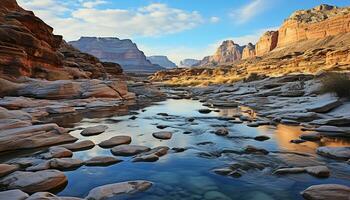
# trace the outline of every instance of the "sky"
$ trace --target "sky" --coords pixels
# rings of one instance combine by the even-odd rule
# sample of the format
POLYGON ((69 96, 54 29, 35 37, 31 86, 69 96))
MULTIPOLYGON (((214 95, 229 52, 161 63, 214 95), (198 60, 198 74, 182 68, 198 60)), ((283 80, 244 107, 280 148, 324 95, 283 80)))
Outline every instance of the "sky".
POLYGON ((156 55, 166 55, 173 61, 177 63, 186 58, 201 59, 205 56, 214 54, 215 50, 223 40, 232 39, 236 44, 245 45, 249 42, 256 43, 261 35, 268 30, 276 30, 294 11, 311 8, 323 3, 339 6, 350 6, 350 0, 18 0, 19 4, 27 10, 32 10, 39 17, 54 28, 54 33, 62 35, 66 41, 78 40, 81 36, 116 37, 123 39, 132 39, 147 56, 156 55))

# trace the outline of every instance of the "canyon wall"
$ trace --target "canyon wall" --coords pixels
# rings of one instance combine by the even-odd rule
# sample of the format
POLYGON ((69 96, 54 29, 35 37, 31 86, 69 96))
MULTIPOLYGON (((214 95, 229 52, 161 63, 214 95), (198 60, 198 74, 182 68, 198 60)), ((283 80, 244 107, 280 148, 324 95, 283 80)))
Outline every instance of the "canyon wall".
POLYGON ((66 43, 61 36, 53 34, 53 28, 49 26, 39 18, 35 16, 33 12, 24 10, 17 4, 16 0, 2 0, 0 6, 0 77, 8 79, 15 79, 21 76, 51 80, 89 78, 105 78, 114 76, 118 77, 122 76, 122 70, 118 64, 114 64, 113 70, 108 63, 107 65, 108 71, 106 71, 105 64, 95 57, 79 51, 66 43))
POLYGON ((128 39, 121 40, 117 38, 109 37, 102 38, 96 37, 82 37, 78 40, 69 42, 73 46, 83 52, 88 53, 95 56, 101 60, 105 62, 114 62, 120 64, 125 71, 132 72, 153 72, 164 69, 158 65, 154 65, 148 60, 143 52, 138 49, 137 45, 128 39))
POLYGON ((268 31, 264 33, 264 34, 259 40, 256 44, 255 49, 256 56, 261 56, 269 52, 275 48, 276 48, 278 42, 278 38, 279 32, 277 31, 268 31))
POLYGON ((169 59, 167 56, 150 56, 146 58, 153 64, 158 65, 162 67, 168 69, 175 68, 178 66, 175 63, 170 60, 169 59))
POLYGON ((242 54, 242 60, 245 59, 247 59, 255 57, 256 53, 255 51, 255 47, 252 43, 248 43, 248 45, 244 47, 242 54))

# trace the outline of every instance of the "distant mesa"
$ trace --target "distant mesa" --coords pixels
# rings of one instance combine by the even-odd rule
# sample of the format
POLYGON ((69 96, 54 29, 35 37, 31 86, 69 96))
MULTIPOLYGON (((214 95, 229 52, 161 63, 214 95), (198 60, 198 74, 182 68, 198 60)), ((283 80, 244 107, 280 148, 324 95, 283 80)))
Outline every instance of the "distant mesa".
POLYGON ((186 67, 184 68, 188 67, 192 67, 195 66, 199 64, 200 60, 192 59, 185 59, 181 61, 180 62, 180 67, 186 67))
POLYGON ((169 69, 176 68, 177 66, 174 62, 170 61, 167 56, 164 56, 159 55, 155 56, 150 56, 146 58, 153 64, 158 65, 167 69, 169 69))
POLYGON ((88 53, 95 56, 101 60, 105 62, 112 62, 120 64, 125 72, 147 72, 151 73, 160 70, 164 70, 164 68, 158 65, 153 64, 148 60, 143 52, 139 50, 136 44, 129 39, 121 39, 114 37, 82 37, 78 40, 69 42, 73 46, 83 52, 88 53))

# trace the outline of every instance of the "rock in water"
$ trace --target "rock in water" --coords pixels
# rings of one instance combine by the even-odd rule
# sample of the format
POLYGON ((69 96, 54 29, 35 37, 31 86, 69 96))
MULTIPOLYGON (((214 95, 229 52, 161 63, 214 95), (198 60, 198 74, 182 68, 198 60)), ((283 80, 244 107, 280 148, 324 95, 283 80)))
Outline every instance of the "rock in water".
POLYGON ((225 136, 229 134, 229 133, 228 129, 224 128, 220 128, 216 130, 215 133, 217 135, 221 136, 225 136))
POLYGON ((103 141, 100 143, 99 144, 100 147, 105 148, 109 148, 120 145, 125 144, 130 144, 131 142, 131 137, 127 136, 116 136, 114 137, 113 137, 107 140, 103 141))
POLYGON ((17 166, 13 165, 4 164, 0 164, 0 177, 6 176, 7 175, 17 170, 18 168, 17 166))
POLYGON ((350 159, 350 147, 318 147, 316 151, 319 155, 335 159, 346 160, 350 159))
POLYGON ((33 193, 43 191, 47 191, 58 188, 65 185, 67 183, 67 179, 63 172, 55 170, 43 170, 45 171, 32 172, 28 172, 18 171, 11 174, 5 177, 0 180, 0 185, 8 189, 19 189, 25 192, 29 193, 33 193))
POLYGON ((94 142, 93 142, 90 140, 87 140, 83 141, 69 144, 61 145, 59 146, 65 148, 72 151, 78 151, 90 149, 94 147, 95 146, 94 142))
POLYGON ((16 190, 11 190, 0 192, 0 199, 7 200, 26 200, 29 196, 29 195, 21 191, 22 190, 14 189, 16 190))
POLYGON ((84 199, 73 197, 59 197, 55 195, 48 192, 39 192, 35 193, 25 200, 82 200, 84 199))
POLYGON ((99 126, 89 127, 85 129, 81 132, 81 135, 86 136, 91 136, 98 135, 104 132, 108 129, 108 126, 102 125, 97 125, 99 126))
POLYGON ((154 137, 158 139, 167 140, 168 140, 172 138, 172 133, 170 132, 164 131, 160 131, 162 132, 156 132, 152 134, 153 136, 154 137))
POLYGON ((111 149, 111 151, 114 155, 119 156, 130 156, 145 152, 150 151, 150 148, 145 146, 135 145, 119 145, 121 146, 117 146, 111 149))
POLYGON ((106 200, 104 199, 114 198, 119 195, 128 194, 145 191, 151 187, 152 183, 147 181, 139 180, 137 181, 123 182, 119 183, 111 184, 98 187, 95 188, 90 191, 88 195, 85 199, 90 200, 106 200))
POLYGON ((120 162, 122 162, 122 160, 120 160, 114 157, 106 156, 98 156, 94 157, 86 161, 85 160, 85 165, 88 166, 106 166, 114 164, 120 162))
POLYGON ((323 184, 321 185, 315 185, 311 186, 302 192, 301 193, 304 199, 309 200, 349 200, 350 194, 350 187, 344 186, 345 185, 331 184, 323 184))

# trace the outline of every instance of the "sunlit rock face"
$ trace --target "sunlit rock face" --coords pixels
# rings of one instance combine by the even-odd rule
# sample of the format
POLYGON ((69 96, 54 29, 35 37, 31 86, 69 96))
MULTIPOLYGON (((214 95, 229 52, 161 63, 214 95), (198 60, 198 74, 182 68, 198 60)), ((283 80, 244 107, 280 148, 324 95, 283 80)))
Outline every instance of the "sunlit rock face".
POLYGON ((248 45, 244 47, 242 54, 242 59, 244 59, 253 58, 255 55, 255 46, 251 43, 248 44, 248 45))
POLYGON ((199 65, 203 66, 208 65, 217 65, 221 64, 230 63, 240 60, 241 60, 242 56, 243 47, 242 47, 239 45, 234 43, 234 41, 230 40, 226 40, 220 45, 216 52, 213 56, 206 57, 201 61, 199 65))
POLYGON ((35 16, 33 12, 24 10, 17 4, 15 0, 2 0, 0 6, 0 21, 1 25, 0 30, 0 74, 5 74, 8 76, 21 76, 19 75, 32 76, 37 70, 44 69, 52 69, 59 68, 62 63, 62 55, 55 51, 59 48, 62 41, 62 37, 57 35, 52 34, 53 29, 42 21, 42 20, 35 16))
POLYGON ((335 6, 325 5, 324 4, 309 10, 304 10, 298 11, 292 14, 282 25, 279 30, 278 43, 277 47, 282 47, 296 42, 304 40, 324 38, 329 36, 333 36, 339 34, 350 32, 350 7, 340 8, 335 6))
POLYGON ((157 65, 152 64, 146 57, 143 52, 138 49, 137 45, 128 39, 121 40, 117 38, 108 37, 104 38, 90 37, 82 37, 77 41, 68 42, 73 46, 83 52, 88 53, 97 57, 102 61, 107 62, 112 62, 120 64, 125 71, 133 72, 138 71, 146 71, 151 72, 163 69, 163 68, 157 65))
POLYGON ((278 34, 280 34, 276 31, 267 31, 259 40, 257 43, 255 48, 256 56, 261 56, 269 52, 274 49, 277 45, 278 39, 278 34))
POLYGON ((176 64, 170 60, 169 59, 167 56, 150 56, 146 58, 153 64, 158 65, 165 68, 169 69, 177 67, 176 66, 176 64))

